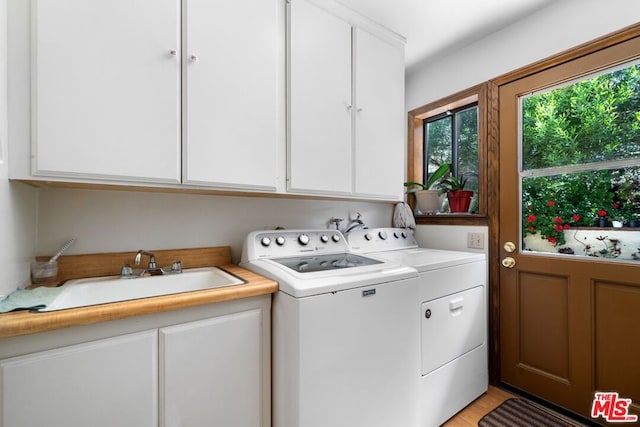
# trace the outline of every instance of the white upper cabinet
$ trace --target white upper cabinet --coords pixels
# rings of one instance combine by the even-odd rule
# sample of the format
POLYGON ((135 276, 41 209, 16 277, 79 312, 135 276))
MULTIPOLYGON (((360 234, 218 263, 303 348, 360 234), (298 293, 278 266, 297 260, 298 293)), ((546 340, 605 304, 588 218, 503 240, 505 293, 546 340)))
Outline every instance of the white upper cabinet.
POLYGON ((288 188, 290 192, 348 195, 377 199, 402 200, 405 162, 404 123, 404 52, 402 38, 329 1, 291 0, 289 6, 288 41, 290 48, 288 58, 289 83, 288 188))
POLYGON ((402 198, 405 166, 405 153, 404 74, 404 51, 364 30, 354 29, 355 63, 355 132, 354 159, 355 193, 366 196, 370 195, 393 199, 402 198))
POLYGON ((78 177, 176 183, 180 181, 180 61, 177 55, 180 47, 180 4, 178 0, 33 0, 31 4, 31 27, 32 169, 34 175, 78 177))
POLYGON ((284 156, 284 150, 278 150, 278 140, 283 141, 284 77, 283 0, 252 0, 230 1, 184 0, 183 83, 183 178, 185 183, 276 190, 278 156, 284 156))
POLYGON ((351 26, 341 19, 306 1, 294 0, 290 5, 289 38, 289 127, 289 186, 290 191, 348 194, 352 192, 352 152, 351 148, 352 130, 351 26))
POLYGON ((158 186, 203 186, 271 191, 284 187, 285 132, 284 128, 285 86, 284 0, 240 0, 236 1, 172 0, 30 0, 9 0, 10 26, 10 79, 17 89, 11 100, 13 130, 11 137, 16 164, 11 166, 11 178, 83 182, 148 183, 158 186))

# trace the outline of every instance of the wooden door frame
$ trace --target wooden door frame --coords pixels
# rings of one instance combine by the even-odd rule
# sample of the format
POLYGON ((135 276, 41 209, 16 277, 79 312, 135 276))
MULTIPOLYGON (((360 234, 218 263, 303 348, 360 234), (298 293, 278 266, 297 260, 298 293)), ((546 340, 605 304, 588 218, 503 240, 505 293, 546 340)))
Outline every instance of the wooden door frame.
POLYGON ((500 175, 499 104, 498 93, 501 86, 556 66, 610 47, 640 36, 640 22, 589 42, 495 78, 488 82, 487 135, 488 186, 487 199, 488 203, 489 253, 489 281, 490 285, 489 306, 489 380, 491 384, 498 385, 501 381, 500 338, 500 249, 499 220, 500 196, 499 179, 500 175))

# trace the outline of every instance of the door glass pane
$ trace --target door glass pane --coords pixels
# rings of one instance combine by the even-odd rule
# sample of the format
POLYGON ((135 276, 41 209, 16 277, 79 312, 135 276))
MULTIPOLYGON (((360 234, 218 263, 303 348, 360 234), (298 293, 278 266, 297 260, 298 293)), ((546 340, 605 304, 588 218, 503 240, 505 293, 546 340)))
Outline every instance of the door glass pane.
POLYGON ((522 145, 523 169, 527 170, 633 158, 640 159, 640 65, 634 65, 593 77, 542 93, 522 98, 522 145))
POLYGON ((521 209, 522 250, 529 251, 632 261, 640 261, 640 148, 640 67, 634 64, 556 88, 544 93, 531 95, 521 99, 521 209))

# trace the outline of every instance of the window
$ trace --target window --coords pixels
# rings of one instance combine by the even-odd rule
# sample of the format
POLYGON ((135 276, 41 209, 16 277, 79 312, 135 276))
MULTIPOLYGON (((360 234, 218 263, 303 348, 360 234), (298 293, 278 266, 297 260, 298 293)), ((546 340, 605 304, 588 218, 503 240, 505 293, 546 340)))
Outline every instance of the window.
POLYGON ((470 105, 461 107, 453 111, 449 110, 442 114, 424 119, 424 145, 423 149, 424 157, 424 178, 423 182, 427 182, 430 175, 434 172, 443 164, 451 164, 451 174, 466 180, 466 189, 474 192, 474 197, 468 211, 476 214, 478 210, 477 198, 478 192, 478 110, 477 103, 470 105))
POLYGON ((408 165, 407 180, 426 183, 431 174, 443 164, 447 163, 451 164, 452 174, 467 180, 465 189, 475 193, 468 211, 461 213, 450 213, 447 201, 443 202, 441 213, 448 213, 444 215, 424 214, 416 209, 414 197, 408 197, 419 223, 444 222, 451 224, 487 224, 487 154, 486 145, 487 135, 486 130, 489 83, 480 85, 409 112, 408 165))
POLYGON ((640 65, 634 63, 621 66, 556 87, 520 98, 521 146, 522 230, 524 249, 539 252, 547 252, 626 260, 640 260, 640 234, 636 231, 640 223, 640 82, 640 65))

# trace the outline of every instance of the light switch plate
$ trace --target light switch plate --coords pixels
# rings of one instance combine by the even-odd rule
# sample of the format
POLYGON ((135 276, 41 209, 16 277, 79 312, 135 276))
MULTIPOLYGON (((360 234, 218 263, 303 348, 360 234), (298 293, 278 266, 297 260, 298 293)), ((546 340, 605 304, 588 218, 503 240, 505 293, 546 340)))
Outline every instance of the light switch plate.
POLYGON ((468 248, 477 249, 483 249, 484 247, 484 233, 476 233, 470 232, 468 233, 467 234, 467 246, 468 248))

